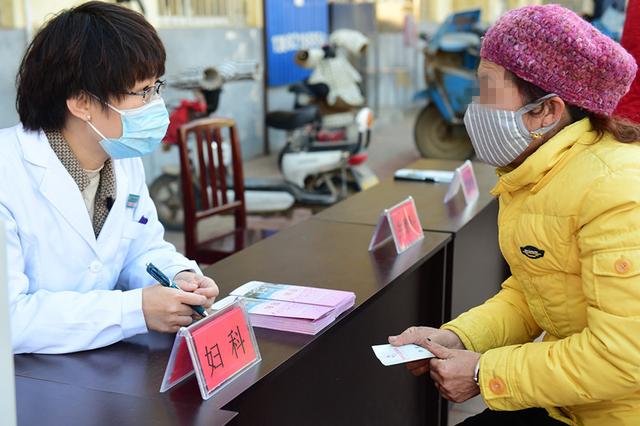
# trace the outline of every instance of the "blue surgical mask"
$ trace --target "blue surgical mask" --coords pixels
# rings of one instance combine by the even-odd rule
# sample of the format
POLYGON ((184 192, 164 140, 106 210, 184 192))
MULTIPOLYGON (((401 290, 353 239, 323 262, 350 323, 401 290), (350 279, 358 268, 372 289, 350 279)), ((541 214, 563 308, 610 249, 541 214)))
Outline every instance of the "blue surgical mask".
POLYGON ((162 98, 159 97, 141 107, 133 109, 120 110, 108 104, 106 105, 121 116, 122 128, 122 135, 118 138, 107 138, 90 122, 88 124, 102 139, 100 143, 103 149, 114 159, 120 159, 144 156, 154 151, 161 143, 169 124, 169 115, 164 102, 162 98))

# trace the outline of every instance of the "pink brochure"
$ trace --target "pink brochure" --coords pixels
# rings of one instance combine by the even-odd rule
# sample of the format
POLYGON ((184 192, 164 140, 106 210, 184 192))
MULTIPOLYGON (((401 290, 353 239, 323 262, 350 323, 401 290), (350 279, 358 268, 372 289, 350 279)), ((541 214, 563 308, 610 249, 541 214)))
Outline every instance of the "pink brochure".
POLYGON ((322 306, 272 300, 264 300, 249 298, 242 298, 250 315, 260 315, 301 319, 316 320, 325 316, 333 311, 334 308, 322 306))
POLYGON ((250 298, 266 300, 275 300, 331 307, 334 308, 342 304, 347 300, 355 299, 355 294, 351 292, 327 289, 291 285, 275 284, 257 281, 252 281, 241 286, 232 292, 231 295, 246 298, 250 298))

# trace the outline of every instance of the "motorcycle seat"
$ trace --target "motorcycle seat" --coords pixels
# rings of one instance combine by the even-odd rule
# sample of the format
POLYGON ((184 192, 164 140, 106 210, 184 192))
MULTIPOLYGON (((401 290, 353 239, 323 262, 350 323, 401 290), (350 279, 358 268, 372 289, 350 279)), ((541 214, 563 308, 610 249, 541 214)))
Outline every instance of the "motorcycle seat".
POLYGON ((454 33, 450 33, 443 35, 440 41, 440 48, 444 51, 454 53, 462 52, 469 48, 479 46, 480 44, 480 37, 474 33, 456 32, 454 33))
POLYGON ((319 119, 319 112, 318 107, 314 105, 304 107, 296 109, 292 111, 274 111, 266 113, 266 124, 270 127, 282 130, 294 130, 303 127, 319 119))
POLYGON ((350 157, 348 161, 350 166, 358 166, 364 163, 368 160, 368 153, 366 152, 360 152, 362 153, 355 154, 350 157))
POLYGON ((308 147, 308 151, 311 152, 332 151, 339 150, 347 152, 351 154, 356 154, 360 148, 360 145, 357 143, 349 143, 321 142, 314 142, 308 147))

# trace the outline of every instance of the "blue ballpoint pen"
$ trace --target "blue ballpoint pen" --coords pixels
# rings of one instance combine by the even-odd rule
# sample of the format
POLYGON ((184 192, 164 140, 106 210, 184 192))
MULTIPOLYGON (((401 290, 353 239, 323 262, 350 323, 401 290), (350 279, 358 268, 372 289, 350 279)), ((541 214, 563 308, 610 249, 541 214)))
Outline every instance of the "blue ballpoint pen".
MULTIPOLYGON (((148 263, 146 267, 147 272, 164 287, 175 288, 173 289, 181 290, 178 286, 163 273, 154 265, 152 263, 148 263)), ((197 306, 189 305, 193 310, 202 317, 207 317, 208 315, 204 308, 201 306, 197 306)))

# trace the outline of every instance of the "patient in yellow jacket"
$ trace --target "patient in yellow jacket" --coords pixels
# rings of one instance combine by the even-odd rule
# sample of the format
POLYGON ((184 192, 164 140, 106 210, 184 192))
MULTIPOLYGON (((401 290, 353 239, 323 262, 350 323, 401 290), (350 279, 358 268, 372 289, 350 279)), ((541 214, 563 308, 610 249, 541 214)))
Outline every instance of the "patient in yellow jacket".
POLYGON ((449 400, 459 403, 480 393, 490 409, 464 421, 463 425, 640 425, 640 144, 640 127, 611 115, 636 75, 637 63, 623 48, 569 10, 556 5, 523 7, 507 13, 489 30, 483 40, 479 70, 480 95, 467 109, 464 122, 479 160, 496 166, 500 178, 492 193, 499 198, 499 244, 512 273, 496 296, 439 328, 413 327, 388 339, 392 345, 419 344, 431 351, 438 358, 407 364, 413 375, 429 373, 437 389, 449 400))

